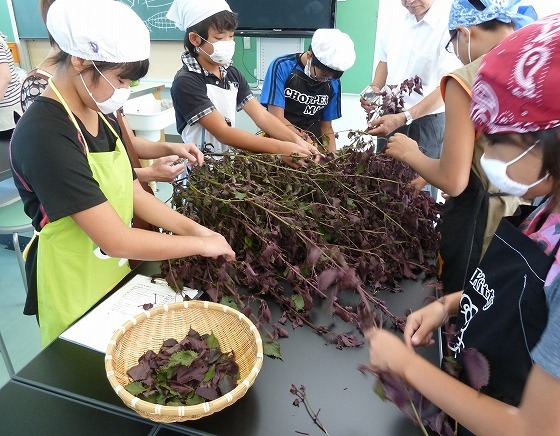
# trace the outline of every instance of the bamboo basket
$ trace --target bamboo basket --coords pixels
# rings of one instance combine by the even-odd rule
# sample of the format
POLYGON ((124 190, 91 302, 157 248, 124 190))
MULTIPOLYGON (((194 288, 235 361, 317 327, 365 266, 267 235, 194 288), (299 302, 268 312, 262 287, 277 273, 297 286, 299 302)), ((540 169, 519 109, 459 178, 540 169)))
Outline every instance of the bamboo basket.
POLYGON ((219 411, 232 404, 244 395, 256 379, 263 362, 263 349, 261 337, 256 327, 245 315, 225 305, 204 301, 192 300, 165 305, 145 311, 128 321, 115 332, 109 344, 105 358, 105 366, 108 379, 112 387, 125 404, 142 416, 153 421, 167 423, 198 419, 219 411), (240 379, 236 387, 230 392, 214 400, 193 406, 164 406, 150 403, 130 394, 123 386, 131 382, 126 371, 138 363, 139 357, 150 349, 157 352, 166 339, 173 338, 179 341, 185 337, 191 327, 201 334, 214 334, 220 345, 222 352, 233 351, 240 371, 240 379))

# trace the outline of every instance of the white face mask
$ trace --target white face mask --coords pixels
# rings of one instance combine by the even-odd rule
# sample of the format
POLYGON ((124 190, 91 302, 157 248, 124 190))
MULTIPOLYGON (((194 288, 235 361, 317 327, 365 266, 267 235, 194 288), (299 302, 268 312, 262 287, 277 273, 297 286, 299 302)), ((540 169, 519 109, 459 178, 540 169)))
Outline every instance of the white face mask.
POLYGON ((304 72, 307 77, 312 78, 311 73, 311 62, 308 60, 304 68, 304 72))
POLYGON ((535 147, 540 142, 538 141, 516 158, 508 162, 504 162, 496 159, 490 159, 486 158, 484 153, 481 157, 480 162, 482 167, 491 183, 497 187, 501 191, 505 193, 520 197, 526 194, 529 189, 537 185, 546 179, 549 175, 548 173, 542 178, 529 185, 518 182, 510 178, 507 174, 507 167, 521 159, 535 147))
POLYGON ((85 88, 89 95, 96 104, 100 112, 104 114, 109 114, 114 112, 123 106, 123 104, 127 101, 129 97, 131 92, 130 87, 122 88, 115 88, 111 82, 101 73, 93 61, 92 63, 101 76, 109 83, 114 90, 113 94, 106 100, 102 102, 97 102, 93 96, 91 92, 85 83, 85 82, 80 72, 80 77, 85 88))
POLYGON ((319 84, 327 82, 331 80, 330 78, 319 78, 312 74, 311 71, 311 61, 309 58, 304 68, 304 74, 314 81, 318 83, 319 84))
POLYGON ((233 56, 235 52, 235 40, 217 41, 212 43, 205 39, 201 37, 200 38, 207 42, 213 46, 213 53, 209 54, 200 47, 197 47, 197 49, 201 50, 214 62, 220 65, 228 65, 232 63, 233 56))

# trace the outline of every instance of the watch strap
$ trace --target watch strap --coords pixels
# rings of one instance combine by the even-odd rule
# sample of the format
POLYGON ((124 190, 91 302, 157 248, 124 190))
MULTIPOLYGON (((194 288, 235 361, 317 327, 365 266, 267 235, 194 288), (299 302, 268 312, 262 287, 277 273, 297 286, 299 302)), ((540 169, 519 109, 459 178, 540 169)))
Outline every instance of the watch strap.
POLYGON ((414 120, 412 116, 411 115, 408 110, 403 111, 403 112, 406 118, 406 125, 410 125, 413 121, 414 120))

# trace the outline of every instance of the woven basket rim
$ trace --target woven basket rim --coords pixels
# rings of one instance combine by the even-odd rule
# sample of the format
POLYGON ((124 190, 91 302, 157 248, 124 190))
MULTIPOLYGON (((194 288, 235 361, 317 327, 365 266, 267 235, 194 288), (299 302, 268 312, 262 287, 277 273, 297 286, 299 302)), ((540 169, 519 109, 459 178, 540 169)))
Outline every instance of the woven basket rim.
POLYGON ((182 417, 196 415, 200 417, 208 415, 225 407, 243 396, 254 382, 262 366, 264 356, 262 341, 259 331, 249 318, 242 313, 228 306, 219 303, 197 300, 192 300, 162 305, 140 313, 127 321, 115 331, 108 345, 105 357, 105 363, 106 375, 112 387, 117 394, 125 403, 129 407, 143 414, 172 417, 182 417), (246 377, 240 381, 232 391, 214 400, 191 406, 165 406, 151 403, 130 394, 117 380, 113 366, 113 354, 120 338, 129 330, 141 322, 166 312, 188 309, 193 308, 224 312, 237 316, 240 321, 247 324, 254 338, 257 348, 257 353, 254 366, 246 377))

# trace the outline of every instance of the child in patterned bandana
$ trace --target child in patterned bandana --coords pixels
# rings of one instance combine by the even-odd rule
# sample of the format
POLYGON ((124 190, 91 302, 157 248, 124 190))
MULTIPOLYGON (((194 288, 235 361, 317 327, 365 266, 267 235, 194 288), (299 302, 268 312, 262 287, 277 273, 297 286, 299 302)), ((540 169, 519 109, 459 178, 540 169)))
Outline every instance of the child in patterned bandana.
POLYGON ((473 85, 471 115, 475 128, 488 138, 481 161, 490 181, 505 192, 530 198, 548 196, 548 200, 537 208, 527 206, 517 215, 502 220, 482 260, 462 291, 448 295, 409 315, 404 333, 404 343, 388 332, 377 329, 368 330, 371 365, 376 372, 391 372, 400 377, 460 423, 459 434, 506 435, 528 434, 549 435, 560 434, 560 310, 560 105, 560 13, 528 25, 512 34, 486 55, 473 85), (449 345, 458 361, 468 367, 465 350, 473 347, 486 357, 490 366, 489 382, 478 392, 468 385, 468 376, 457 381, 413 352, 415 346, 433 344, 432 332, 454 314, 458 317, 458 333, 449 345))
POLYGON ((488 245, 502 217, 513 214, 523 200, 518 197, 505 194, 490 183, 479 163, 485 141, 469 121, 472 82, 485 54, 518 28, 533 20, 519 12, 521 0, 454 0, 451 7, 448 26, 450 35, 447 50, 457 55, 464 66, 442 77, 440 89, 445 102, 446 121, 443 147, 440 159, 431 159, 421 153, 415 141, 403 135, 397 134, 389 141, 386 152, 390 156, 409 164, 426 180, 450 196, 445 203, 440 230, 441 240, 439 249, 440 277, 445 294, 464 289, 466 281, 473 273, 488 245))

